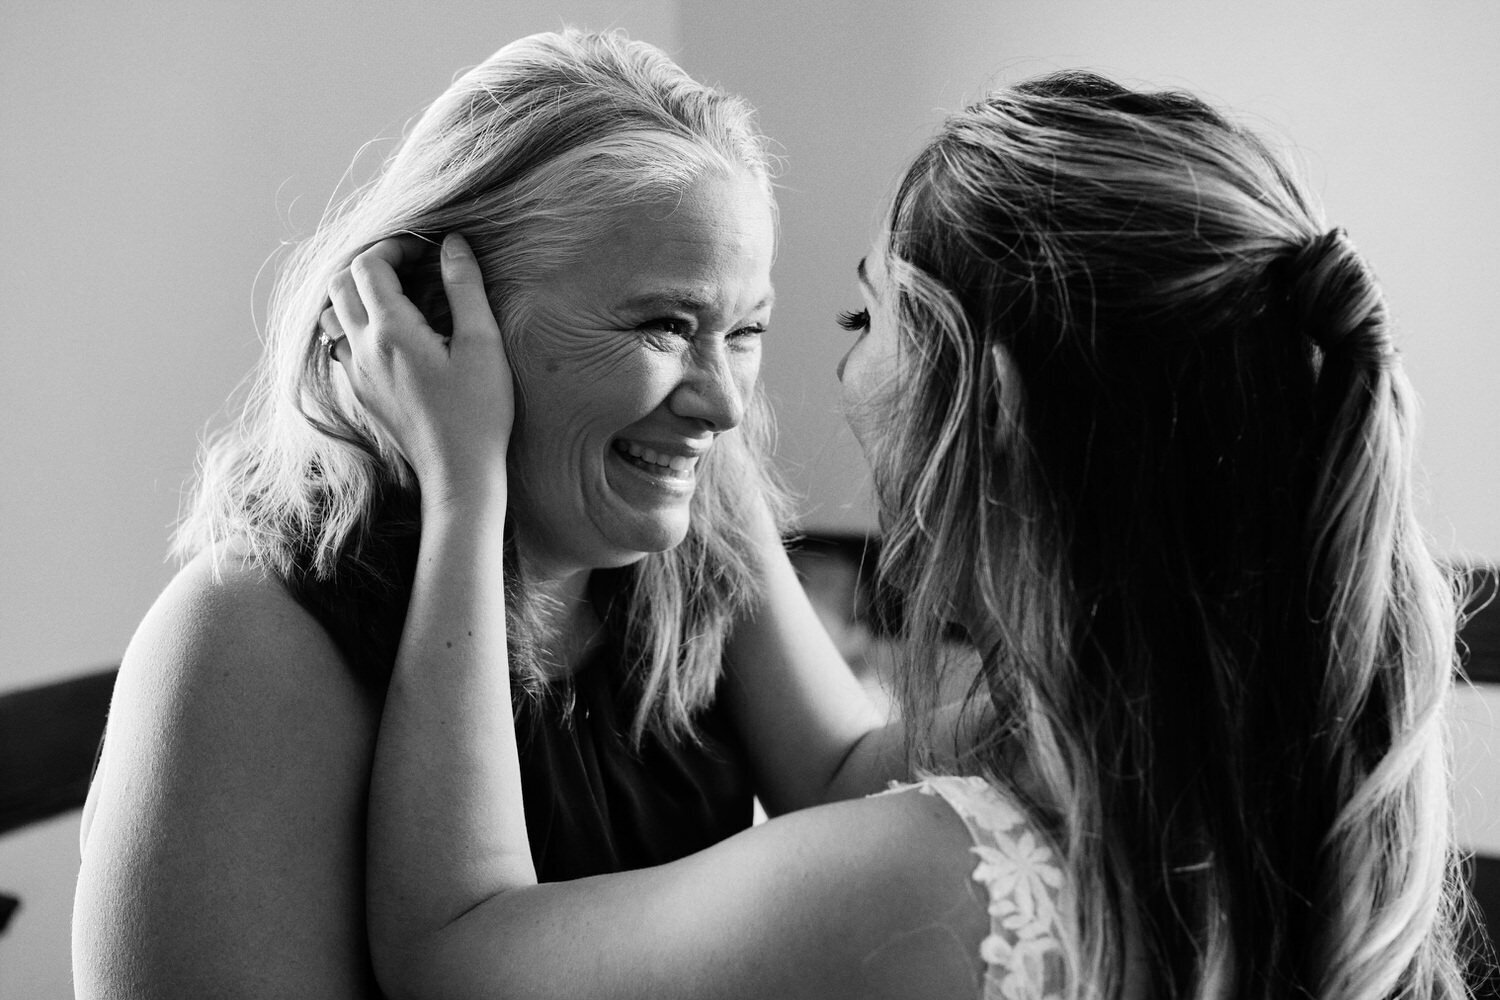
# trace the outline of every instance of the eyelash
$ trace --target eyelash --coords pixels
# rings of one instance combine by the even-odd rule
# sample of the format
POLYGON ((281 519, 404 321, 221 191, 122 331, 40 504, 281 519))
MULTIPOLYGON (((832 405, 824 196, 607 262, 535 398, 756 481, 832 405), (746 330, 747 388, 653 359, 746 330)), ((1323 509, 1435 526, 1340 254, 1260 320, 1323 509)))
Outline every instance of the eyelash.
POLYGON ((843 311, 838 314, 837 321, 838 325, 845 330, 852 332, 864 332, 868 330, 870 320, 868 310, 862 309, 858 311, 843 311))

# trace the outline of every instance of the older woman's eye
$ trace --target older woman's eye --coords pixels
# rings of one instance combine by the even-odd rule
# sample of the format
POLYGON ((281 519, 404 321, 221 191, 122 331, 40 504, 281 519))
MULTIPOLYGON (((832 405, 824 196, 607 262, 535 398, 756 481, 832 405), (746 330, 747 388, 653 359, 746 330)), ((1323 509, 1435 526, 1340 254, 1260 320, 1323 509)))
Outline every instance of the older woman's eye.
POLYGON ((837 319, 838 325, 845 330, 852 332, 866 332, 869 328, 869 314, 867 308, 856 311, 844 311, 839 313, 837 319))
POLYGON ((762 323, 753 324, 733 330, 730 334, 731 338, 743 339, 758 336, 767 332, 767 326, 762 323))
POLYGON ((673 317, 658 317, 640 324, 636 327, 637 331, 650 334, 664 334, 670 336, 692 336, 692 326, 688 321, 673 317))

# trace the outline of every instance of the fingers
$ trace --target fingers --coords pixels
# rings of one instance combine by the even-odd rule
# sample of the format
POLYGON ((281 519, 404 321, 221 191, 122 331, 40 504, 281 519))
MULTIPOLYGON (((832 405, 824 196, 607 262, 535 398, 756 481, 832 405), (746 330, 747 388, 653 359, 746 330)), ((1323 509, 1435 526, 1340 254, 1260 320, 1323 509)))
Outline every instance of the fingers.
POLYGON ((421 257, 433 248, 432 239, 408 233, 386 238, 372 245, 356 257, 351 267, 363 260, 366 265, 379 264, 389 269, 392 273, 421 257))
POLYGON ((360 330, 371 323, 372 316, 381 317, 410 305, 403 295, 397 269, 419 256, 431 243, 416 236, 404 236, 385 239, 364 250, 334 276, 329 285, 329 299, 346 333, 360 330))
MULTIPOLYGON (((329 282, 329 305, 320 316, 320 331, 328 338, 330 358, 345 364, 354 349, 382 352, 391 348, 390 337, 408 329, 433 333, 424 318, 403 292, 397 271, 430 250, 431 241, 408 235, 383 239, 360 253, 329 282)), ((466 240, 459 233, 451 233, 442 242, 441 273, 456 336, 499 343, 499 332, 485 288, 479 264, 466 240)))
POLYGON ((391 348, 390 337, 407 328, 431 331, 420 312, 403 293, 397 269, 420 256, 430 245, 430 241, 411 235, 382 240, 363 251, 331 279, 328 290, 329 305, 320 316, 320 329, 327 339, 329 358, 345 364, 356 340, 361 348, 383 353, 391 348))
POLYGON ((368 324, 369 318, 350 271, 346 268, 340 271, 331 281, 328 290, 329 300, 343 330, 360 329, 368 324))
POLYGON ((463 236, 457 233, 449 233, 442 243, 441 268, 444 287, 453 320, 454 337, 465 337, 477 334, 492 338, 498 335, 498 329, 489 300, 484 288, 482 272, 471 248, 463 236))
POLYGON ((345 364, 349 359, 352 352, 346 335, 333 307, 329 306, 321 313, 318 329, 320 338, 331 361, 345 364))
POLYGON ((340 276, 349 275, 369 315, 376 319, 383 319, 392 314, 400 314, 400 319, 411 319, 406 313, 415 311, 403 293, 397 272, 399 268, 414 261, 430 249, 431 240, 409 235, 383 239, 363 251, 352 260, 349 266, 340 276))

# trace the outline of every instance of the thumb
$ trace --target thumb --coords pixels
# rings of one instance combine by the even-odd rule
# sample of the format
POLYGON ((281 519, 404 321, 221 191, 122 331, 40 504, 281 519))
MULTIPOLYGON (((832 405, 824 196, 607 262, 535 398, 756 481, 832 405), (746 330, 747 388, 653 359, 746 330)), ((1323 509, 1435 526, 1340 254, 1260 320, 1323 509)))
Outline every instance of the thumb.
POLYGON ((452 317, 454 336, 461 337, 477 333, 490 334, 497 332, 497 325, 483 285, 483 278, 478 262, 465 238, 456 232, 447 235, 443 240, 441 254, 441 271, 444 287, 452 317))

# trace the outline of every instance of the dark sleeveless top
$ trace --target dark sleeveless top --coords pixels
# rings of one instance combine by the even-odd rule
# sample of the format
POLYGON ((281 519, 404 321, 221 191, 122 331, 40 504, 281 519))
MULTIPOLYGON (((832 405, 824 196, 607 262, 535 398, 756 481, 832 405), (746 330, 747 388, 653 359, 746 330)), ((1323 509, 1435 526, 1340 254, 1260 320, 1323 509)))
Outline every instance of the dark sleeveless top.
POLYGON ((752 817, 752 784, 746 755, 720 698, 694 719, 698 740, 668 741, 648 733, 638 750, 631 745, 629 730, 637 703, 619 681, 619 651, 607 646, 573 676, 574 705, 565 718, 557 698, 521 708, 516 721, 526 819, 534 864, 540 881, 557 881, 666 863, 702 849, 750 826, 752 817))
MULTIPOLYGON (((638 751, 628 737, 638 699, 624 684, 627 656, 617 628, 610 628, 604 646, 573 674, 573 711, 562 711, 563 699, 548 697, 535 704, 518 695, 517 733, 527 825, 538 879, 556 881, 665 863, 709 846, 751 825, 753 788, 747 756, 720 697, 693 719, 698 740, 670 741, 646 734, 638 751)), ((388 497, 363 546, 366 562, 388 568, 384 574, 352 573, 321 581, 311 571, 311 553, 298 553, 297 570, 287 583, 295 598, 327 628, 358 678, 373 691, 384 692, 399 642, 416 564, 419 535, 414 502, 409 496, 388 497)))

